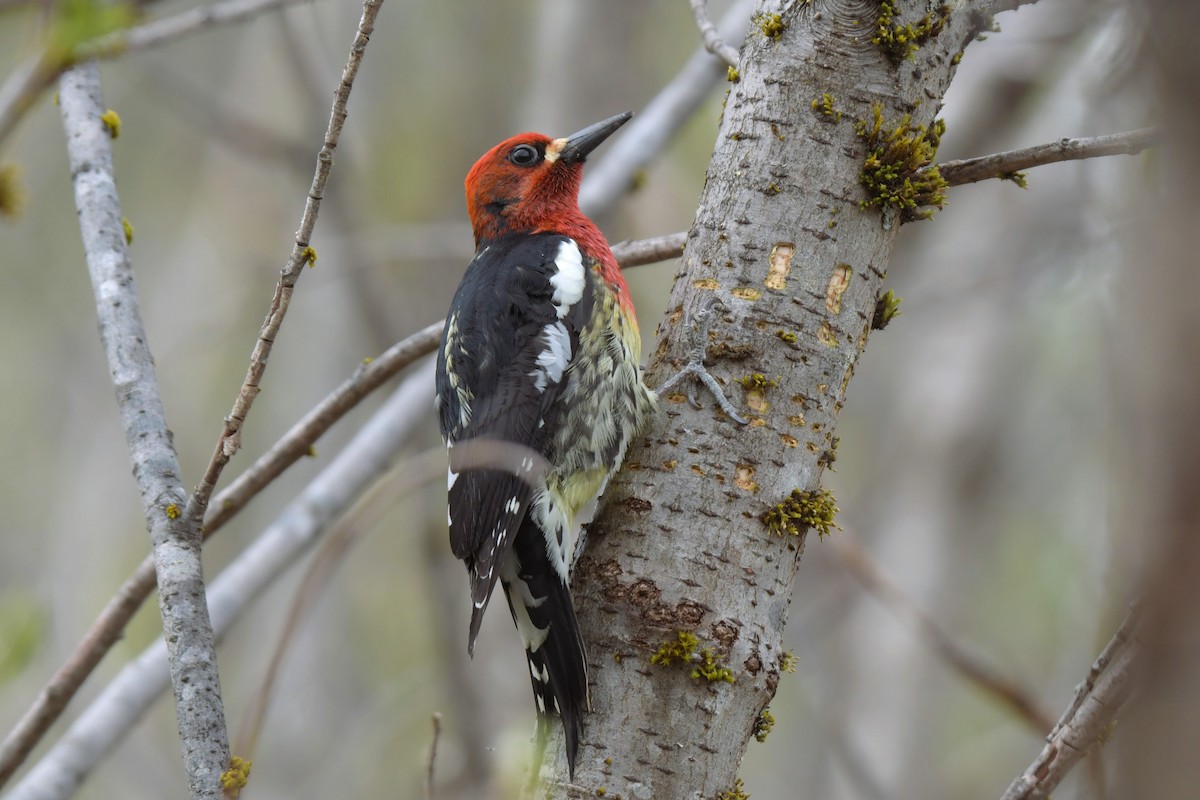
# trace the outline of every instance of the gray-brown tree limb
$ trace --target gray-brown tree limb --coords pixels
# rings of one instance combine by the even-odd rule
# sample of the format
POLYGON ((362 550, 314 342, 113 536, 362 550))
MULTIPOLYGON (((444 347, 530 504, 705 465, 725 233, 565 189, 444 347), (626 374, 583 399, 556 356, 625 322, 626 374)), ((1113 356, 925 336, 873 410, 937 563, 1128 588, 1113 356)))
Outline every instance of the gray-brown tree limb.
MULTIPOLYGON (((407 378, 372 418, 256 540, 213 580, 208 593, 214 631, 219 639, 238 621, 255 599, 306 552, 389 470, 418 424, 428 421, 432 362, 427 362, 407 378)), ((159 640, 126 666, 75 719, 64 734, 5 795, 5 800, 63 800, 73 795, 86 777, 116 746, 168 686, 164 642, 159 640)), ((443 476, 441 452, 405 472, 404 483, 396 491, 411 489, 434 476, 443 476)))
POLYGON ((113 172, 110 131, 104 119, 98 66, 92 61, 66 72, 60 83, 60 103, 85 254, 93 285, 101 335, 152 542, 161 613, 180 736, 191 798, 215 800, 221 796, 221 775, 229 766, 229 750, 212 627, 209 617, 200 556, 199 524, 182 512, 185 496, 180 470, 159 394, 152 356, 140 312, 113 172))
POLYGON ((953 186, 995 178, 1009 178, 1019 171, 1057 162, 1123 154, 1136 154, 1157 143, 1162 138, 1157 128, 1142 128, 1137 130, 1091 137, 1069 138, 1017 150, 1008 151, 970 159, 949 161, 938 165, 938 169, 945 180, 953 186))
POLYGON ((739 57, 737 49, 723 40, 716 27, 709 19, 707 9, 707 0, 690 0, 693 17, 699 30, 706 49, 718 57, 731 68, 737 69, 739 62, 739 57))
POLYGON ((1005 791, 1000 800, 1046 800, 1076 764, 1109 735, 1118 713, 1133 687, 1135 669, 1142 649, 1137 632, 1141 609, 1135 605, 1094 663, 1085 679, 1078 687, 1071 703, 1046 738, 1046 744, 1032 763, 1005 791))
POLYGON ((324 140, 317 157, 317 165, 290 256, 282 270, 271 301, 269 310, 253 349, 245 378, 219 436, 212 457, 199 483, 188 499, 186 513, 199 527, 206 512, 209 501, 224 467, 239 449, 242 426, 260 390, 261 379, 266 370, 270 353, 288 309, 295 286, 305 267, 313 263, 317 256, 310 243, 339 140, 347 115, 346 106, 383 0, 364 0, 358 27, 337 87, 324 140))
POLYGON ((687 336, 680 323, 714 296, 725 306, 709 332, 713 374, 733 391, 735 403, 753 417, 743 429, 709 409, 698 411, 669 396, 608 490, 603 512, 590 528, 588 550, 577 567, 574 594, 589 657, 593 712, 587 720, 573 784, 569 784, 560 735, 555 731, 542 769, 543 784, 526 796, 550 798, 608 796, 674 798, 713 797, 732 788, 746 742, 780 682, 783 627, 807 523, 798 521, 829 512, 831 501, 817 490, 834 444, 833 430, 854 369, 867 343, 900 222, 915 209, 863 189, 869 156, 910 159, 909 169, 922 166, 913 142, 935 140, 934 115, 955 71, 956 55, 987 27, 998 4, 984 1, 949 6, 927 15, 924 3, 894 3, 888 19, 877 2, 812 3, 761 1, 741 53, 740 79, 731 87, 699 206, 647 373, 653 387, 687 362, 687 336), (681 631, 697 638, 692 663, 663 667, 649 661, 678 643, 681 631), (895 26, 910 26, 919 36, 900 36, 895 26), (882 122, 873 138, 876 108, 882 122))

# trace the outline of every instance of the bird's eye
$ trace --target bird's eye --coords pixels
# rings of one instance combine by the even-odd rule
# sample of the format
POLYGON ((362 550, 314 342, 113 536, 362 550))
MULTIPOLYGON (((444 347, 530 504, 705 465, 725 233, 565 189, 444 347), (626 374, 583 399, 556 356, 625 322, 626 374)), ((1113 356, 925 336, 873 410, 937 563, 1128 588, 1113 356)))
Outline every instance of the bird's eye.
POLYGON ((508 160, 515 165, 524 167, 533 165, 540 160, 540 154, 536 148, 527 144, 522 144, 514 148, 508 155, 508 160))

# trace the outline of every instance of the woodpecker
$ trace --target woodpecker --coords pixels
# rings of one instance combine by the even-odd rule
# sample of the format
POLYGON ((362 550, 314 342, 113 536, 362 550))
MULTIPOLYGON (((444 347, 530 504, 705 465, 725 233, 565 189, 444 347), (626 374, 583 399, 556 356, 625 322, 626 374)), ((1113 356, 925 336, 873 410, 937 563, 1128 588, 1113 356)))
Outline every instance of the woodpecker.
POLYGON ((640 336, 628 289, 604 235, 578 208, 577 199, 585 157, 633 116, 624 112, 561 139, 530 132, 507 139, 484 154, 468 173, 464 188, 477 251, 451 303, 438 354, 436 386, 441 432, 449 450, 449 533, 452 552, 467 565, 472 601, 467 652, 472 653, 481 622, 498 580, 527 654, 543 746, 549 720, 555 712, 562 718, 569 769, 573 777, 584 711, 590 709, 586 659, 568 584, 582 525, 590 520, 599 496, 655 403, 655 395, 644 385, 639 365, 640 336), (472 446, 484 442, 511 446, 510 467, 480 458, 472 446))

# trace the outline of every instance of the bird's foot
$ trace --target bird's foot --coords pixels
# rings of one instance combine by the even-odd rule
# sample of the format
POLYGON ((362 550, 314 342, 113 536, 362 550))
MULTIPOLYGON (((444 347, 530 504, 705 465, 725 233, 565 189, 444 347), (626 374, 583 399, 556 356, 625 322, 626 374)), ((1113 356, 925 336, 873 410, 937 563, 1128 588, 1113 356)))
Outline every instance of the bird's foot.
POLYGON ((673 376, 657 388, 656 393, 661 397, 665 391, 687 377, 687 397, 690 404, 697 409, 702 407, 697 398, 696 393, 697 383, 702 384, 713 396, 721 410, 734 421, 741 425, 746 425, 749 421, 738 414, 715 379, 704 366, 710 320, 715 306, 722 303, 717 297, 713 296, 708 298, 694 314, 687 324, 689 339, 689 363, 673 376))

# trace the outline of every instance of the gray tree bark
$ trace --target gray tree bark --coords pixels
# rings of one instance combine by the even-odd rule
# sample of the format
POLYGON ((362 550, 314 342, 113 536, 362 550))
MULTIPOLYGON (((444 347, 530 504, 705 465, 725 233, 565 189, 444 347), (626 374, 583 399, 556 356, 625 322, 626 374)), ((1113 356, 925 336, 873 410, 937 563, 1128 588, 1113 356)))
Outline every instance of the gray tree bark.
POLYGON ((914 1, 878 3, 875 0, 761 1, 742 50, 738 79, 732 83, 696 216, 651 360, 647 382, 658 385, 688 361, 687 323, 712 297, 720 301, 707 340, 711 370, 751 422, 741 428, 710 408, 694 411, 680 394, 664 398, 639 447, 632 448, 622 472, 611 482, 573 586, 582 631, 588 643, 593 711, 588 717, 574 783, 569 784, 560 741, 551 743, 537 787, 527 797, 716 798, 734 787, 738 766, 757 721, 775 694, 785 660, 781 640, 806 527, 797 522, 797 535, 773 532, 762 519, 798 492, 816 492, 824 467, 833 462, 837 439, 833 432, 851 376, 867 343, 901 220, 913 213, 891 206, 859 207, 871 198, 860 182, 869 147, 855 127, 860 120, 870 129, 880 109, 883 135, 896 129, 908 116, 913 134, 932 123, 957 65, 957 56, 980 32, 991 28, 993 13, 1018 4, 983 0, 931 7, 914 1), (651 657, 674 642, 677 650, 690 651, 691 663, 652 665, 651 657), (708 655, 710 678, 692 676, 708 655), (694 647, 678 647, 681 632, 698 640, 694 647))

